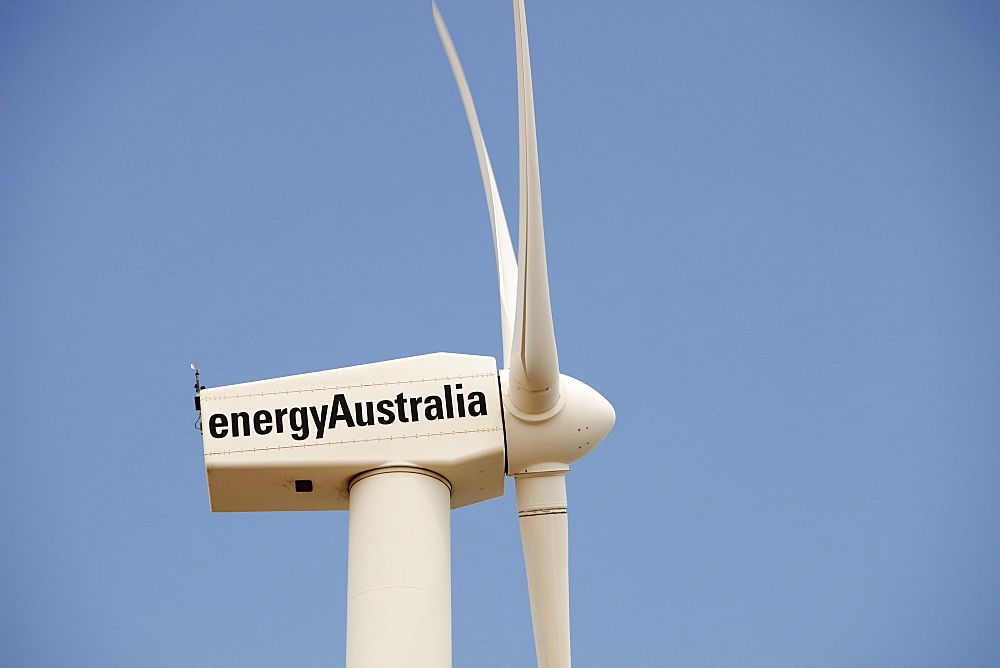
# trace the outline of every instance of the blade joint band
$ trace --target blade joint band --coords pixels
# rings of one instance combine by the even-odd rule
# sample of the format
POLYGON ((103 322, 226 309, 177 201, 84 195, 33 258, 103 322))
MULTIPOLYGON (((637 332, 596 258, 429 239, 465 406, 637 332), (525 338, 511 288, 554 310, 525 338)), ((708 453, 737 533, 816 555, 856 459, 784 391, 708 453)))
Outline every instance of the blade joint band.
POLYGON ((567 509, 565 508, 559 508, 543 509, 519 511, 519 517, 527 517, 545 515, 550 515, 567 514, 567 509))

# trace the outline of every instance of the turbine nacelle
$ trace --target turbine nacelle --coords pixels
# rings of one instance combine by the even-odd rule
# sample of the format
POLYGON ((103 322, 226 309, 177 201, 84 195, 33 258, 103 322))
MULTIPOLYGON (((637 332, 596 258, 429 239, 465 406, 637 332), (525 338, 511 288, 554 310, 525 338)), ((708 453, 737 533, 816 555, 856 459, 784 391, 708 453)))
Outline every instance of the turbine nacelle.
POLYGON ((615 422, 615 409, 601 394, 581 381, 560 373, 559 397, 555 405, 545 413, 531 414, 518 410, 510 399, 510 375, 507 369, 499 372, 507 443, 507 473, 512 476, 549 471, 568 471, 568 465, 585 456, 607 436, 615 422))

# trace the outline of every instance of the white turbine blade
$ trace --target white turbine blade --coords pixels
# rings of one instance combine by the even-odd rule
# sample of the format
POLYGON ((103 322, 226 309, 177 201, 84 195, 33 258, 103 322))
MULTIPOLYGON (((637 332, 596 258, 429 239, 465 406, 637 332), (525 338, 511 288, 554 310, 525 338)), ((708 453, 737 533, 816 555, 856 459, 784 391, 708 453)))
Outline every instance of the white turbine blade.
POLYGON ((568 520, 566 505, 565 471, 515 477, 521 536, 526 569, 537 662, 540 668, 569 668, 571 661, 569 608, 568 543, 568 520))
POLYGON ((518 67, 520 185, 519 237, 517 302, 514 335, 514 350, 511 356, 509 398, 516 409, 529 414, 544 413, 556 404, 560 391, 559 369, 549 293, 542 212, 529 51, 523 0, 514 0, 517 63, 518 67))
POLYGON ((517 265, 497 186, 468 84, 457 53, 436 3, 432 3, 433 15, 440 37, 457 83, 474 141, 487 201, 492 228, 500 294, 504 367, 509 369, 514 321, 517 274, 517 265))

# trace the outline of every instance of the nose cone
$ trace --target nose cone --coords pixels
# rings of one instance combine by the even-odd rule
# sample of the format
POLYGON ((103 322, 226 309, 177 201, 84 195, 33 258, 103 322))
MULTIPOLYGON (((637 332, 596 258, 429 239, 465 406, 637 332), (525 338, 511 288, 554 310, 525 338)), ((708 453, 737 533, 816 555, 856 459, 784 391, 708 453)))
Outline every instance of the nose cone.
POLYGON ((600 443, 609 433, 615 422, 615 412, 610 402, 594 389, 572 377, 561 375, 561 396, 557 411, 541 420, 521 416, 504 405, 507 443, 508 474, 512 475, 546 469, 551 464, 567 465, 580 459, 600 443))
POLYGON ((616 413, 612 404, 602 395, 588 386, 588 389, 596 396, 595 405, 595 420, 598 424, 598 433, 597 442, 601 441, 609 434, 615 423, 616 419, 616 413))
POLYGON ((611 403, 597 391, 584 383, 572 379, 576 386, 572 410, 582 428, 578 427, 584 442, 580 448, 580 457, 589 452, 606 437, 614 425, 616 417, 615 411, 611 403))

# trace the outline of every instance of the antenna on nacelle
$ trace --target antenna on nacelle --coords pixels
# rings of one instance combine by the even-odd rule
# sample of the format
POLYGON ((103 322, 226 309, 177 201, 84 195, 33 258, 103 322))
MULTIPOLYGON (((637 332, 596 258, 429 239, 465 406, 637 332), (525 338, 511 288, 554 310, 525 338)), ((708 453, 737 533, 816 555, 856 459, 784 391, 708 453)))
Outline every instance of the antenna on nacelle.
POLYGON ((190 364, 190 368, 195 371, 195 381, 194 386, 195 392, 194 401, 195 409, 200 413, 195 427, 202 433, 201 409, 200 391, 207 388, 200 384, 200 370, 197 365, 197 362, 190 364))

